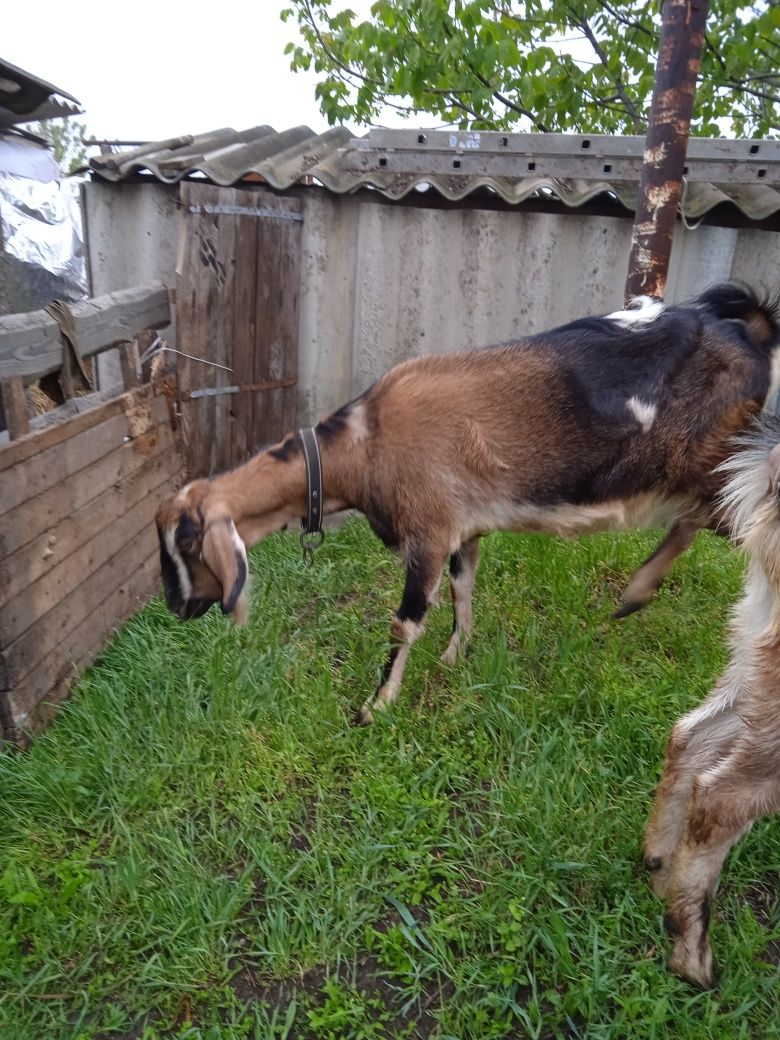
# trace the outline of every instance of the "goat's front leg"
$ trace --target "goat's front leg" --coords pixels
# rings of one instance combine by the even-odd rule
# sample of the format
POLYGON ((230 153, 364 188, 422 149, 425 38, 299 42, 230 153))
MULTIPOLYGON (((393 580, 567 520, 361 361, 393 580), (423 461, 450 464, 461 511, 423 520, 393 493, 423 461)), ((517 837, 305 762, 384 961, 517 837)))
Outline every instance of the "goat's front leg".
POLYGON ((645 606, 656 594, 677 557, 690 546, 695 536, 701 528, 701 524, 685 521, 681 521, 674 524, 666 536, 651 555, 634 574, 622 595, 620 605, 612 616, 617 619, 624 618, 645 606))
POLYGON ((374 711, 383 710, 395 701, 398 693, 412 644, 423 634, 425 616, 428 608, 435 598, 446 554, 422 556, 418 553, 410 554, 407 565, 405 586, 400 606, 392 622, 390 635, 391 647, 378 688, 373 695, 366 700, 357 715, 356 722, 361 725, 372 723, 374 711))
POLYGON ((686 827, 677 855, 669 888, 668 911, 665 917, 666 928, 674 938, 674 947, 669 962, 670 968, 693 983, 707 987, 713 983, 712 956, 708 936, 709 916, 714 890, 728 852, 758 817, 780 810, 780 786, 773 749, 759 750, 751 739, 744 739, 721 766, 696 778, 690 802, 686 827))
POLYGON ((472 605, 475 577, 479 561, 479 548, 480 536, 476 536, 463 544, 457 551, 450 556, 449 567, 450 585, 453 609, 453 629, 451 638, 447 648, 441 658, 446 665, 454 665, 460 655, 464 653, 472 632, 472 605))
POLYGON ((721 761, 744 730, 744 722, 737 711, 745 693, 740 680, 741 667, 731 665, 703 704, 686 715, 675 724, 667 745, 663 771, 644 838, 645 864, 652 873, 651 884, 657 896, 664 898, 674 865, 674 860, 685 825, 686 811, 695 778, 721 761))

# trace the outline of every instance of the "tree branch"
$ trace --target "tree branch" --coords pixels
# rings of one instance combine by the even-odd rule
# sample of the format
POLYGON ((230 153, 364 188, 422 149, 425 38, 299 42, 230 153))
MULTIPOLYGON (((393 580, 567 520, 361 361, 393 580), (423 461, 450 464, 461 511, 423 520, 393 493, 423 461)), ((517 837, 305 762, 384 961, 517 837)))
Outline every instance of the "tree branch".
POLYGON ((636 20, 628 18, 620 13, 618 10, 604 0, 597 0, 600 6, 618 22, 629 28, 633 28, 644 33, 654 41, 656 40, 656 36, 653 32, 640 22, 636 20))
MULTIPOLYGON (((608 69, 608 59, 592 30, 587 19, 579 14, 575 9, 570 8, 571 13, 591 45, 604 68, 608 69)), ((621 79, 618 75, 615 79, 615 86, 617 93, 627 112, 631 116, 636 128, 640 122, 641 118, 636 106, 627 93, 621 79)))
MULTIPOLYGON (((513 103, 494 87, 482 74, 478 72, 470 61, 464 57, 464 62, 474 76, 483 86, 490 90, 492 95, 501 103, 511 110, 516 112, 521 115, 526 116, 539 131, 544 132, 549 132, 549 128, 535 116, 533 112, 520 105, 513 103)), ((451 39, 452 31, 450 25, 444 24, 444 30, 451 39)))

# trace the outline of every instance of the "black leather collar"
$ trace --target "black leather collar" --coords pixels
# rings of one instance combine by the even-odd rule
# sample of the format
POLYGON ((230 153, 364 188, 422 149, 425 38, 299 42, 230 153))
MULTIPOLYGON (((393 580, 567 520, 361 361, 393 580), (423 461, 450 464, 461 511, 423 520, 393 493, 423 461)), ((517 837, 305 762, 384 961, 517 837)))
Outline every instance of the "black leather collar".
POLYGON ((323 502, 322 469, 321 457, 316 433, 314 427, 299 430, 305 460, 307 483, 307 516, 301 518, 301 533, 300 538, 306 562, 311 564, 314 550, 320 546, 324 539, 324 532, 322 528, 323 502))

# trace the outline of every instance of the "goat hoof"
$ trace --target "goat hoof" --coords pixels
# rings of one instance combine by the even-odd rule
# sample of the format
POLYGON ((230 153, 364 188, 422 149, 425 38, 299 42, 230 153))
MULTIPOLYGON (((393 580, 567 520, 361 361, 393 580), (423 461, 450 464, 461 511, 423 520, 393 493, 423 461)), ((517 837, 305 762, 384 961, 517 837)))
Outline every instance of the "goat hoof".
POLYGON ((452 667, 456 665, 459 657, 459 648, 456 646, 449 646, 440 657, 441 662, 447 666, 452 667))
POLYGON ((647 604, 643 602, 633 601, 624 602, 613 612, 612 617, 613 619, 618 620, 622 619, 642 609, 647 604))
POLYGON ((714 984, 714 977, 712 969, 712 958, 710 946, 706 939, 701 952, 691 953, 686 945, 678 940, 668 962, 670 970, 698 988, 705 989, 711 989, 714 984))
POLYGON ((369 707, 363 706, 355 713, 354 720, 354 724, 357 726, 364 727, 370 725, 373 721, 373 714, 369 707))

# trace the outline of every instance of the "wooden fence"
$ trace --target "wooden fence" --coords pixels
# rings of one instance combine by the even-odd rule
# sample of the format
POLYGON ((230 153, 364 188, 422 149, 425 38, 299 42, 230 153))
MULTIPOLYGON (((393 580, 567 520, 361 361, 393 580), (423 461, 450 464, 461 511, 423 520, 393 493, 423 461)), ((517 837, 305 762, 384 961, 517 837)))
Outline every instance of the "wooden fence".
MULTIPOLYGON (((159 587, 158 547, 153 522, 154 509, 161 496, 181 482, 183 467, 175 436, 173 386, 163 380, 136 387, 58 423, 23 433, 29 425, 23 383, 57 369, 72 347, 63 344, 61 326, 45 312, 0 318, 0 377, 7 424, 14 439, 0 448, 0 565, 3 591, 0 606, 0 737, 21 744, 47 720, 54 704, 65 696, 77 675, 100 651, 116 627, 140 607, 159 587)), ((132 385, 138 372, 130 345, 138 329, 165 326, 170 319, 167 289, 160 285, 70 306, 66 325, 74 336, 76 361, 120 343, 124 344, 126 381, 132 385)))

